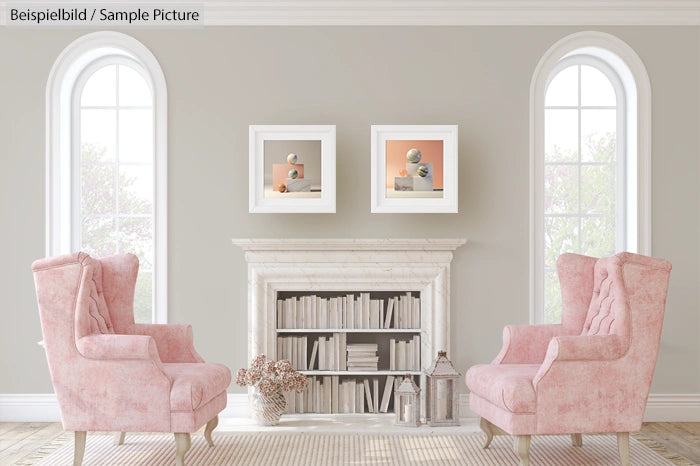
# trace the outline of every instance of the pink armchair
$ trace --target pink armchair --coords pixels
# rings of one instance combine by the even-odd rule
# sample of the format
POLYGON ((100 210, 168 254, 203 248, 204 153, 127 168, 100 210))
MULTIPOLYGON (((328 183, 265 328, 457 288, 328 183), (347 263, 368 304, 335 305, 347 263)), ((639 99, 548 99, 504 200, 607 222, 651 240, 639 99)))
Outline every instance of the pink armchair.
POLYGON ((484 448, 488 447, 494 434, 508 434, 516 436, 515 447, 522 465, 529 465, 530 436, 537 434, 571 434, 574 446, 582 446, 582 433, 616 433, 621 463, 629 466, 629 433, 640 429, 657 357, 671 265, 668 261, 629 253, 621 253, 611 257, 600 259, 574 254, 564 254, 558 259, 557 266, 562 292, 562 323, 555 325, 511 325, 504 328, 502 350, 491 364, 471 366, 466 375, 466 382, 470 392, 470 408, 481 416, 481 427, 487 437, 484 448))
POLYGON ((205 362, 194 349, 192 330, 189 325, 155 325, 134 323, 133 308, 134 289, 138 270, 138 259, 132 254, 120 254, 95 260, 83 252, 34 261, 32 266, 47 359, 64 429, 75 432, 74 466, 82 463, 87 431, 119 431, 118 444, 124 443, 124 432, 173 432, 176 440, 176 464, 184 466, 184 456, 190 445, 190 434, 206 424, 204 436, 212 447, 211 433, 218 423, 218 413, 225 409, 227 398, 226 390, 231 380, 230 370, 224 365, 205 362))

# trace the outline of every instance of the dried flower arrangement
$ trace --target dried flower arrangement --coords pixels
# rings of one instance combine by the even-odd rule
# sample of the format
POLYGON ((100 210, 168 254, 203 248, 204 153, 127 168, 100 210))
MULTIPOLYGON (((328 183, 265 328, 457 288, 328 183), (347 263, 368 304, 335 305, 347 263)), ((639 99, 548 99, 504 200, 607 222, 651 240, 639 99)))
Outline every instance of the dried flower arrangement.
POLYGON ((299 393, 303 392, 306 388, 307 382, 306 376, 293 369, 289 360, 285 360, 275 361, 266 357, 265 355, 259 355, 253 360, 248 369, 242 368, 237 371, 235 383, 241 386, 251 386, 256 387, 263 396, 270 396, 279 391, 285 392, 293 390, 299 393))

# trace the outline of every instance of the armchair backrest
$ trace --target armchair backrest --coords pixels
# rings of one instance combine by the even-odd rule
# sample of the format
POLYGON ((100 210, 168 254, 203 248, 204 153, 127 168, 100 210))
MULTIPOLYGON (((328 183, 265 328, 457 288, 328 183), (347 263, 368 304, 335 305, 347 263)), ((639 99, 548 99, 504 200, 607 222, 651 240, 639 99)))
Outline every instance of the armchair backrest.
POLYGON ((581 335, 602 335, 615 334, 629 340, 634 327, 642 324, 647 328, 645 333, 660 334, 664 311, 671 265, 668 261, 626 252, 597 260, 594 270, 593 292, 581 335))
POLYGON ((616 334, 628 341, 630 328, 630 312, 625 281, 623 277, 623 268, 628 259, 626 255, 619 254, 614 256, 599 259, 595 264, 593 278, 593 292, 582 330, 581 335, 603 335, 616 334))
MULTIPOLYGON (((541 423, 546 424, 545 419, 552 419, 569 429, 583 429, 587 431, 636 431, 641 426, 659 349, 671 264, 665 260, 624 252, 611 257, 596 259, 568 253, 562 262, 571 271, 577 268, 582 273, 577 291, 573 273, 568 280, 562 280, 563 316, 582 324, 576 333, 584 336, 589 343, 615 340, 616 359, 604 360, 590 382, 595 385, 590 394, 595 398, 595 394, 606 397, 597 405, 589 399, 585 406, 585 417, 577 410, 567 409, 568 417, 562 415, 567 398, 560 395, 560 388, 555 380, 549 393, 555 398, 547 398, 543 395, 547 390, 542 383, 537 385, 538 395, 543 401, 541 423), (567 307, 566 292, 579 298, 569 300, 574 304, 567 307), (609 406, 615 406, 615 419, 609 417, 609 406), (589 296, 585 305, 584 292, 589 296), (569 289, 565 291, 564 281, 569 289)), ((550 432, 551 425, 541 429, 550 432)), ((578 364, 585 365, 591 361, 582 361, 578 364)))
POLYGON ((76 347, 76 342, 82 337, 98 333, 107 334, 122 333, 121 327, 128 327, 130 321, 133 327, 133 298, 135 279, 139 261, 132 254, 124 254, 113 256, 100 260, 94 259, 85 253, 80 252, 37 260, 32 264, 43 337, 51 376, 58 395, 64 378, 68 379, 74 376, 66 367, 75 366, 76 359, 81 357, 76 347), (117 277, 120 268, 128 268, 133 276, 117 277), (110 313, 110 307, 119 312, 110 313))
MULTIPOLYGON (((625 397, 625 409, 620 408, 619 416, 624 419, 631 419, 636 423, 641 423, 651 383, 659 349, 671 264, 666 260, 624 252, 610 257, 597 259, 592 271, 592 294, 580 334, 586 336, 616 335, 619 339, 623 353, 616 370, 616 387, 625 397)), ((589 280, 588 272, 583 281, 589 280)))

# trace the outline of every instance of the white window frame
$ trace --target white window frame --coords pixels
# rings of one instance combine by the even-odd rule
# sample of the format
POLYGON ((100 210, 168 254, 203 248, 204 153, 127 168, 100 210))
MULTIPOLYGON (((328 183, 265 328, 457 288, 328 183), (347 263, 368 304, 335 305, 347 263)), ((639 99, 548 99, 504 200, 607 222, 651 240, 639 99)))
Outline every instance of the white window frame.
POLYGON ((108 57, 115 57, 115 63, 123 60, 137 64, 153 92, 154 132, 154 206, 153 219, 154 223, 153 304, 153 323, 167 323, 167 89, 164 75, 156 58, 142 43, 125 34, 109 31, 99 31, 82 36, 67 46, 54 63, 47 82, 46 95, 46 255, 51 256, 68 253, 75 250, 78 236, 74 226, 76 203, 74 191, 77 182, 75 157, 79 131, 79 116, 74 115, 76 94, 82 87, 78 82, 96 61, 103 61, 108 57))
POLYGON ((601 63, 608 67, 608 71, 619 78, 618 84, 623 88, 617 94, 625 99, 623 104, 617 106, 625 112, 617 117, 624 119, 624 133, 622 138, 618 138, 618 159, 622 158, 625 177, 624 182, 619 184, 625 192, 618 192, 618 198, 625 200, 624 213, 627 221, 619 225, 624 228, 624 245, 617 243, 617 248, 624 246, 624 250, 651 255, 651 88, 646 70, 640 58, 629 45, 612 35, 596 31, 584 31, 567 36, 556 43, 543 55, 534 72, 530 89, 530 311, 530 322, 544 322, 544 133, 545 94, 550 81, 572 56, 586 56, 595 61, 599 70, 601 63), (625 153, 620 154, 620 147, 625 153))

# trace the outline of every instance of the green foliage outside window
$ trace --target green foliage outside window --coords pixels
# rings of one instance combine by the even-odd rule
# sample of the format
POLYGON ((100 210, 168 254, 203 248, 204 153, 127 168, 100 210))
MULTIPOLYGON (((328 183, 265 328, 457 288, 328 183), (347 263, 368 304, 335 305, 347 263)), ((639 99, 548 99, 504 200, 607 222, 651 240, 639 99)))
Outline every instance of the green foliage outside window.
POLYGON ((152 202, 148 199, 138 195, 138 191, 133 189, 137 179, 121 172, 117 175, 117 164, 107 158, 105 149, 84 142, 81 146, 80 177, 80 186, 81 250, 97 257, 123 252, 129 252, 137 255, 140 264, 134 299, 135 322, 152 323, 153 237, 152 202))
POLYGON ((556 259, 565 252, 575 252, 596 257, 614 255, 616 247, 616 209, 619 204, 617 198, 616 137, 614 133, 584 135, 582 142, 582 152, 586 154, 587 162, 568 164, 558 161, 578 160, 578 154, 553 146, 551 154, 545 154, 545 168, 544 269, 544 322, 558 324, 561 320, 561 294, 556 269, 556 259))

